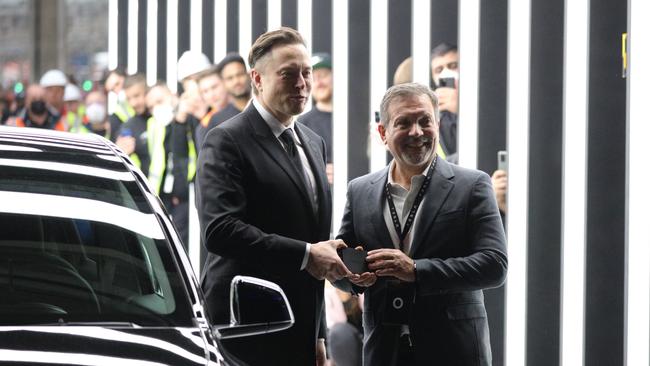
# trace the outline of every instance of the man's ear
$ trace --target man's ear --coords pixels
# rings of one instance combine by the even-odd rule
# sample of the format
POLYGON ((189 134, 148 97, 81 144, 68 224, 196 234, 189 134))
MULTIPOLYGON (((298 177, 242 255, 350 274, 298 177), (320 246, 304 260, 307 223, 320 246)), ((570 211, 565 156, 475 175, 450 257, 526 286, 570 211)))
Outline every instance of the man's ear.
POLYGON ((254 68, 250 70, 250 77, 252 82, 254 86, 257 90, 259 92, 263 91, 262 90, 261 74, 254 68))
POLYGON ((384 126, 382 122, 378 123, 378 131, 381 138, 384 144, 387 144, 386 135, 386 129, 384 126))

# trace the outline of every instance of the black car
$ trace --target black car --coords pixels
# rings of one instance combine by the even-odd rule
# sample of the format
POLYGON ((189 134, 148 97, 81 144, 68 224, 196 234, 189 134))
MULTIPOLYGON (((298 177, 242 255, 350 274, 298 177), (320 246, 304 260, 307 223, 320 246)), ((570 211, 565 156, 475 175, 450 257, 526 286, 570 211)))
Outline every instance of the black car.
POLYGON ((94 134, 80 135, 27 128, 0 127, 0 363, 102 365, 240 365, 220 347, 220 340, 282 330, 293 325, 293 315, 282 289, 270 282, 247 277, 236 277, 231 286, 231 325, 211 325, 203 306, 203 297, 176 230, 160 201, 149 188, 145 177, 114 144, 94 134))

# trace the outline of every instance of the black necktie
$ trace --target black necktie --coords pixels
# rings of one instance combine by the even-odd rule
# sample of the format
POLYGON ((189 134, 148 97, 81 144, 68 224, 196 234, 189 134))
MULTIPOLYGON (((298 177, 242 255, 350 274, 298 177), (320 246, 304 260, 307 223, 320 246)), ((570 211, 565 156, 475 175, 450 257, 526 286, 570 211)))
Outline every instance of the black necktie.
POLYGON ((312 200, 314 212, 316 213, 318 209, 318 204, 316 199, 313 195, 313 191, 311 183, 308 177, 305 173, 298 149, 295 142, 293 130, 291 128, 287 128, 279 137, 284 145, 287 152, 294 166, 297 170, 300 176, 302 177, 305 188, 307 189, 308 195, 312 200))
POLYGON ((280 138, 283 143, 292 163, 299 173, 301 177, 305 178, 304 171, 301 159, 296 146, 294 137, 292 129, 288 128, 280 135, 280 138))

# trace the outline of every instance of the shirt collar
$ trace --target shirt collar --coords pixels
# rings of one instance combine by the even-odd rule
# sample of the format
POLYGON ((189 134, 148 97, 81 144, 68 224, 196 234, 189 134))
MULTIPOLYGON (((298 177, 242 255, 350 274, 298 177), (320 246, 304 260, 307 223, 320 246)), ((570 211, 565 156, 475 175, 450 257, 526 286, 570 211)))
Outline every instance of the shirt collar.
MULTIPOLYGON (((423 169, 419 174, 415 175, 411 178, 411 190, 415 189, 418 190, 424 181, 427 171, 431 167, 431 163, 423 169)), ((395 160, 391 160, 389 167, 388 178, 389 189, 390 188, 392 192, 398 188, 405 191, 407 190, 399 184, 395 183, 392 176, 396 165, 395 160)))
POLYGON ((254 97, 252 100, 253 105, 270 128, 275 137, 277 138, 288 128, 293 130, 295 135, 295 117, 292 117, 289 126, 285 126, 276 118, 262 106, 262 104, 254 97))

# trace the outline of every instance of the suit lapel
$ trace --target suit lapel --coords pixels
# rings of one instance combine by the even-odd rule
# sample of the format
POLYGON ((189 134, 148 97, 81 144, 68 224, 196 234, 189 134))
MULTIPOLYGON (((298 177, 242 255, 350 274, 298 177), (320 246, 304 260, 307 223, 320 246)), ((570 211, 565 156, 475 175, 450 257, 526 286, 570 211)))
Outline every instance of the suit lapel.
POLYGON ((454 175, 448 162, 439 158, 430 183, 427 189, 424 200, 418 210, 421 210, 420 215, 412 241, 411 256, 413 256, 431 228, 442 206, 446 200, 454 185, 452 179, 454 175))
POLYGON ((365 201, 369 209, 368 214, 373 226, 380 247, 393 249, 394 247, 383 213, 384 202, 386 199, 384 193, 384 189, 387 182, 389 168, 389 164, 376 179, 371 182, 366 192, 367 195, 365 201))
MULTIPOLYGON (((304 133, 300 124, 296 122, 294 129, 303 145, 303 149, 310 165, 316 185, 314 188, 316 190, 319 202, 318 207, 318 217, 322 218, 325 213, 324 206, 328 204, 325 199, 326 195, 326 187, 328 187, 327 177, 323 166, 325 163, 321 148, 317 142, 304 133)), ((313 207, 313 202, 311 199, 310 201, 313 207)), ((316 211, 314 206, 314 212, 316 211)))
POLYGON ((311 209, 312 205, 311 200, 302 178, 292 164, 288 155, 278 140, 274 135, 269 127, 251 103, 245 111, 247 119, 253 132, 256 136, 255 140, 282 169, 287 174, 298 189, 311 209))

